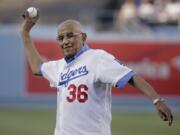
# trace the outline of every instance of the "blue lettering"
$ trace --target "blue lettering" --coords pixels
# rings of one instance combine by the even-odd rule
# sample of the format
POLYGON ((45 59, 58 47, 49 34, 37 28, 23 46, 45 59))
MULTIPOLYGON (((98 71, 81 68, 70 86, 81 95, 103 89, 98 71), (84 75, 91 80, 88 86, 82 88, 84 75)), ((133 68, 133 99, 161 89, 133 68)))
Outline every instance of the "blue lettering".
POLYGON ((83 76, 88 74, 88 70, 87 70, 86 66, 82 66, 78 68, 73 70, 74 69, 70 70, 70 67, 65 73, 61 73, 60 76, 60 80, 59 85, 61 85, 66 84, 66 86, 68 82, 79 77, 83 76))

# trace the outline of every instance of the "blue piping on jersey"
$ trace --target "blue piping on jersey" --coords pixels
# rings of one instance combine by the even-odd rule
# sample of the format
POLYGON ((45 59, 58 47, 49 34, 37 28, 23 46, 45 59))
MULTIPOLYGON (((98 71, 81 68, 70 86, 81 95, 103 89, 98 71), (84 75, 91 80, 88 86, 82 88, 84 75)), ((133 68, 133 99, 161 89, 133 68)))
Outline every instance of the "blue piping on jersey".
POLYGON ((37 74, 35 75, 42 76, 42 65, 43 65, 42 63, 37 74))
POLYGON ((127 74, 116 83, 116 87, 121 88, 123 88, 128 82, 135 74, 134 71, 132 71, 127 74))
MULTIPOLYGON (((74 56, 70 57, 66 57, 64 58, 67 63, 69 63, 75 59, 83 53, 88 50, 89 50, 89 46, 85 43, 81 48, 74 56)), ((37 74, 38 75, 42 76, 42 68, 41 70, 43 63, 40 67, 40 68, 37 74)))
POLYGON ((75 59, 83 53, 88 50, 89 50, 89 48, 87 44, 84 44, 81 48, 74 56, 70 57, 64 57, 65 61, 68 63, 69 63, 75 59))

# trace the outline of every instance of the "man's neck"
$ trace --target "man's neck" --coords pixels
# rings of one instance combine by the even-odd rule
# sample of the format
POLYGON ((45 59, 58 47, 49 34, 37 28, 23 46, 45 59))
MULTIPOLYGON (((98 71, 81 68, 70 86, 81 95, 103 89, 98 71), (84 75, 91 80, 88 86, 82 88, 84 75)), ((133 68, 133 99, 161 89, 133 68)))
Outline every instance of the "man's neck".
POLYGON ((68 63, 69 63, 78 57, 83 53, 89 49, 88 45, 86 44, 85 43, 75 55, 69 56, 64 57, 65 61, 68 63))

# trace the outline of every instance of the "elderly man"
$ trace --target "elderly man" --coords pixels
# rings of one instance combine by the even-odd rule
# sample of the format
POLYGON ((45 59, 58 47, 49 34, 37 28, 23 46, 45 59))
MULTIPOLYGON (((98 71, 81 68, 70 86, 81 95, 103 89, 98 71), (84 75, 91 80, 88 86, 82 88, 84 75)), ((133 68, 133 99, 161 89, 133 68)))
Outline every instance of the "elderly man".
POLYGON ((83 33, 81 24, 75 20, 68 20, 61 23, 58 28, 57 37, 61 51, 63 52, 64 58, 54 61, 43 61, 35 47, 33 42, 30 37, 30 30, 36 23, 39 17, 30 18, 28 12, 23 13, 24 19, 21 29, 21 33, 29 64, 34 74, 42 76, 49 81, 51 86, 57 88, 57 111, 55 135, 111 135, 111 130, 110 126, 111 120, 111 90, 112 86, 120 88, 128 83, 137 88, 150 98, 158 111, 160 116, 164 121, 168 121, 169 125, 172 125, 173 117, 170 110, 152 87, 142 78, 136 74, 135 74, 133 70, 123 65, 112 55, 101 49, 90 49, 86 43, 86 33, 83 33))

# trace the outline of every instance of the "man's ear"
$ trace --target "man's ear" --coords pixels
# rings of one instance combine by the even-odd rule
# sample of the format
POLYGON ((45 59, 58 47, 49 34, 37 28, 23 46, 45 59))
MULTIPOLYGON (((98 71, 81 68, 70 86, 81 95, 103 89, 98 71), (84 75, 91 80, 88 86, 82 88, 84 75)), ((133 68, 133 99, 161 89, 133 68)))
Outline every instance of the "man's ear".
POLYGON ((86 33, 82 33, 82 40, 85 42, 87 38, 87 34, 86 33))

